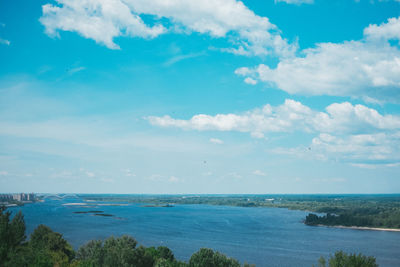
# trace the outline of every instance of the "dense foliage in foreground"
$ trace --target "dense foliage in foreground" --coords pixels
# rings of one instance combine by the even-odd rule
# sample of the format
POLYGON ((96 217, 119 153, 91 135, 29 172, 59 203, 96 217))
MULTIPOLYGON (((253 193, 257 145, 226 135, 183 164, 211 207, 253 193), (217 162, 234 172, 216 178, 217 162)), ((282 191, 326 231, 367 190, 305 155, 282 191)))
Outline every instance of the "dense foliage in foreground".
POLYGON ((85 195, 84 198, 88 200, 117 202, 148 203, 159 205, 172 204, 198 204, 219 205, 249 207, 271 207, 286 208, 296 210, 305 210, 320 213, 329 213, 333 215, 328 218, 320 218, 319 222, 314 224, 357 226, 384 228, 396 228, 400 229, 400 195, 188 195, 184 196, 180 195, 162 195, 158 196, 150 195, 136 195, 108 196, 85 195))
POLYGON ((375 258, 370 256, 365 256, 361 254, 347 254, 341 251, 334 253, 334 255, 328 260, 328 264, 327 266, 327 262, 324 257, 321 257, 318 262, 318 267, 327 267, 325 266, 334 267, 377 267, 378 265, 375 258))
MULTIPOLYGON (((0 266, 11 267, 17 266, 22 267, 28 266, 41 267, 95 267, 99 266, 110 267, 126 267, 130 266, 143 267, 241 267, 240 263, 236 260, 204 247, 192 255, 188 263, 176 260, 171 250, 166 247, 151 247, 137 246, 136 240, 130 236, 110 237, 104 241, 92 240, 75 252, 69 243, 60 234, 53 231, 45 225, 39 225, 30 236, 30 240, 26 242, 25 225, 22 213, 17 213, 11 220, 11 214, 4 207, 0 207, 0 266)), ((329 267, 377 267, 375 258, 361 255, 348 255, 342 252, 338 252, 328 260, 329 267)), ((318 267, 326 267, 326 260, 321 257, 318 263, 318 267)), ((253 266, 244 263, 244 267, 253 266)))

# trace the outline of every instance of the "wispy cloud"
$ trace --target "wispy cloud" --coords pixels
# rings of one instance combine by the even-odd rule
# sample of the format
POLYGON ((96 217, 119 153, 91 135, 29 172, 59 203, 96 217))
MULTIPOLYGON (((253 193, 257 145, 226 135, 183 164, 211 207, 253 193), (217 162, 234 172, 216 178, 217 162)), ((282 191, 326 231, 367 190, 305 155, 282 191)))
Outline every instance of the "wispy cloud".
POLYGON ((80 72, 86 69, 86 67, 80 66, 79 67, 75 67, 68 70, 68 74, 72 75, 73 74, 78 73, 76 72, 80 72))
POLYGON ((251 173, 258 176, 266 176, 266 173, 259 170, 256 170, 251 173))
POLYGON ((171 66, 181 61, 185 60, 202 56, 206 55, 206 53, 204 52, 199 52, 201 53, 197 53, 183 54, 174 56, 167 60, 163 65, 167 67, 171 66))
POLYGON ((275 0, 275 3, 282 2, 284 2, 288 4, 293 4, 297 5, 304 4, 313 4, 314 2, 314 0, 275 0))
POLYGON ((212 143, 217 144, 221 144, 225 143, 221 140, 216 138, 210 138, 210 140, 208 140, 212 143))

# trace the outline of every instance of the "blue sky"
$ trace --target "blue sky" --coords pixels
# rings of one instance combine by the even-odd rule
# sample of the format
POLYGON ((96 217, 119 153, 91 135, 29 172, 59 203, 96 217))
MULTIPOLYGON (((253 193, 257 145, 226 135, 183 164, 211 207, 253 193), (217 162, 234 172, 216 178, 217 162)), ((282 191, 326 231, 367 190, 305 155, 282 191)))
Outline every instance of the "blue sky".
POLYGON ((0 8, 0 192, 152 193, 400 193, 400 1, 339 0, 335 1, 309 0, 244 1, 228 0, 199 1, 179 0, 166 1, 128 0, 63 0, 53 1, 1 0, 0 8))

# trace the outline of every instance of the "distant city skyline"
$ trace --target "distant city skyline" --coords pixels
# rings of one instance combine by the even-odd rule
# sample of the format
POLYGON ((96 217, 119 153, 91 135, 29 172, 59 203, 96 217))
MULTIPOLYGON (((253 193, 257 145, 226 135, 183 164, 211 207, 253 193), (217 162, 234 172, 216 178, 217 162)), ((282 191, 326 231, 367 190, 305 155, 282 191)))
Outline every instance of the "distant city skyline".
POLYGON ((0 192, 176 194, 241 194, 400 193, 400 1, 340 0, 336 1, 300 0, 237 1, 233 0, 193 1, 176 0, 166 1, 121 0, 103 1, 56 0, 26 1, 0 1, 0 192))

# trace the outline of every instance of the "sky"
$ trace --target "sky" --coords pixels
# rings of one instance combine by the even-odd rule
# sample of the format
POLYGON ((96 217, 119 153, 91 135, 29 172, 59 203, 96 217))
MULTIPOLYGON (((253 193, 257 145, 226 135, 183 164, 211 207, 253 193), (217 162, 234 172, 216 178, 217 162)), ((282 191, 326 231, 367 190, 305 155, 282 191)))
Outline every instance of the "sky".
POLYGON ((0 192, 180 194, 273 194, 400 193, 400 1, 392 0, 266 0, 262 1, 212 0, 55 0, 0 0, 0 192))

